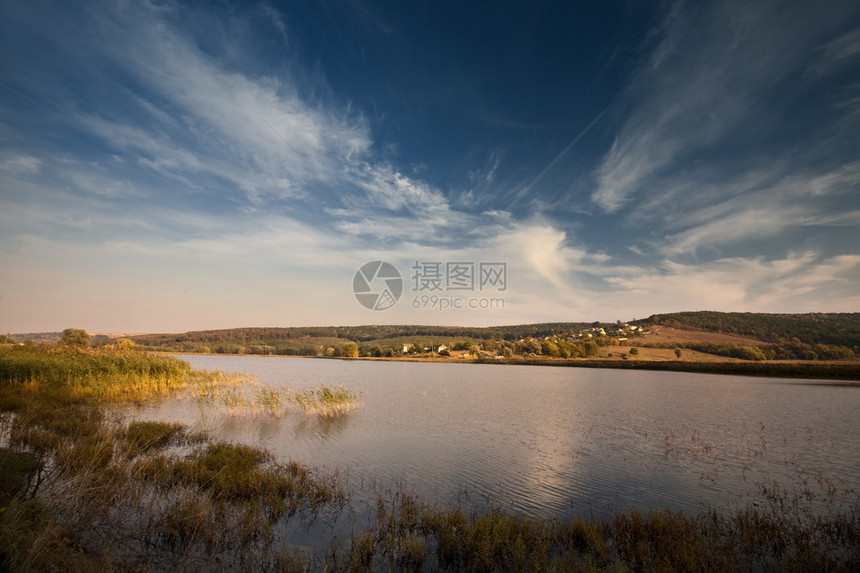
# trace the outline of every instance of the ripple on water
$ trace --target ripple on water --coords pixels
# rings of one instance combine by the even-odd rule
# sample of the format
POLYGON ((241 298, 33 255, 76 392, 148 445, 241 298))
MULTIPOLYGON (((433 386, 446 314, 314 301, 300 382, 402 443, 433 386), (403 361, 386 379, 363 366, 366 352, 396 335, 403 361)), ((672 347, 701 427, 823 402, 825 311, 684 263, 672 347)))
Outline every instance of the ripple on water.
POLYGON ((125 411, 128 417, 213 424, 218 437, 268 447, 277 457, 350 473, 349 486, 361 491, 365 484, 396 483, 435 503, 446 504, 465 495, 473 502, 498 505, 528 515, 562 518, 591 511, 599 513, 631 507, 696 511, 702 503, 722 507, 745 502, 758 492, 758 484, 776 481, 790 490, 806 487, 860 490, 860 421, 860 393, 853 386, 784 384, 777 380, 699 374, 622 371, 599 369, 344 361, 272 357, 187 356, 193 367, 254 374, 262 384, 297 390, 340 384, 359 395, 363 408, 347 416, 326 421, 296 413, 275 419, 210 416, 189 400, 169 400, 125 411))

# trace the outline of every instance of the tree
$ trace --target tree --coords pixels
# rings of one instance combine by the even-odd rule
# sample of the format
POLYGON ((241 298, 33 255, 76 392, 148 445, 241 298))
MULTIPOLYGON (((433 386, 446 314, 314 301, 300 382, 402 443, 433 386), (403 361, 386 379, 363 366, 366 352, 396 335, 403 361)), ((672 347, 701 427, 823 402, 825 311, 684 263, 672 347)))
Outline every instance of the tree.
POLYGON ((583 355, 587 357, 597 356, 599 353, 599 345, 595 342, 591 340, 588 340, 582 344, 583 355))
POLYGON ((356 344, 352 342, 348 342, 342 346, 341 351, 341 356, 345 357, 354 358, 358 358, 358 348, 356 344))
POLYGON ((639 349, 634 347, 635 348, 631 348, 629 352, 630 355, 638 355, 639 353, 639 349))
POLYGON ((560 354, 560 350, 557 344, 550 340, 546 340, 541 343, 541 350, 543 354, 549 356, 554 357, 558 357, 560 354))
POLYGON ((80 329, 66 328, 63 332, 60 342, 62 345, 85 348, 89 347, 91 342, 90 335, 84 330, 80 329))
POLYGON ((674 352, 676 356, 676 358, 680 359, 681 358, 682 352, 680 348, 675 348, 674 352))
POLYGON ((524 349, 524 353, 542 354, 542 349, 541 344, 535 340, 530 339, 525 342, 524 349))

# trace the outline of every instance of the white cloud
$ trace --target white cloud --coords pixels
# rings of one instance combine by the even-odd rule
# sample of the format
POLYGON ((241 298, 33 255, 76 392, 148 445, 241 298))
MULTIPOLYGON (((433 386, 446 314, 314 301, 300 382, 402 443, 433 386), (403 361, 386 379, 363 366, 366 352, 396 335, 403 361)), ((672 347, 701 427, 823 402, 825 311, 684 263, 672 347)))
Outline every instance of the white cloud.
POLYGON ((355 173, 359 179, 359 183, 368 193, 369 198, 373 205, 393 211, 407 211, 420 215, 426 215, 437 216, 448 211, 448 203, 446 198, 437 190, 425 183, 410 178, 397 171, 389 165, 385 164, 379 165, 363 164, 355 173))
POLYGON ((775 206, 771 208, 749 208, 735 212, 668 238, 663 252, 670 254, 694 253, 698 247, 712 247, 746 240, 752 237, 763 237, 775 235, 805 216, 805 212, 801 207, 791 206, 775 206))
POLYGON ((274 27, 278 30, 284 43, 288 45, 288 30, 282 14, 272 7, 264 4, 261 8, 269 18, 274 27))
POLYGON ((572 286, 569 275, 570 271, 583 259, 584 251, 566 246, 567 234, 548 225, 536 221, 516 226, 512 229, 497 236, 490 243, 492 249, 507 260, 512 260, 526 276, 534 273, 562 292, 572 286))
POLYGON ((42 162, 38 158, 31 156, 12 153, 3 153, 0 157, 0 170, 18 176, 23 175, 34 174, 38 173, 42 162))
MULTIPOLYGON (((298 196, 308 184, 340 185, 349 166, 362 160, 371 144, 363 118, 346 116, 303 100, 289 78, 251 77, 230 70, 227 64, 203 53, 194 41, 165 18, 163 10, 145 6, 137 6, 102 17, 102 31, 107 39, 121 39, 109 53, 115 63, 133 74, 156 98, 144 99, 138 95, 130 98, 153 120, 143 129, 131 124, 137 118, 113 119, 107 111, 103 117, 89 115, 79 117, 82 126, 108 141, 117 148, 141 155, 139 163, 190 186, 195 174, 209 174, 222 178, 242 190, 253 204, 298 196)), ((276 26, 282 22, 271 9, 268 14, 276 26)))
MULTIPOLYGON (((316 198, 321 212, 344 218, 331 224, 345 233, 396 240, 407 237, 446 241, 447 230, 465 228, 469 217, 453 210, 443 192, 387 163, 371 161, 369 129, 361 116, 350 116, 307 100, 288 76, 252 78, 226 69, 160 17, 160 12, 140 8, 133 21, 126 17, 116 18, 114 34, 128 35, 114 57, 167 103, 158 104, 134 98, 152 120, 144 129, 126 121, 88 115, 79 117, 80 124, 121 150, 138 155, 138 164, 179 182, 184 188, 203 190, 202 176, 213 176, 242 190, 245 199, 259 209, 288 200, 316 198), (139 20, 152 20, 152 26, 141 26, 139 20), (321 198, 320 189, 329 190, 321 198)), ((486 176, 492 178, 495 165, 486 176)))
POLYGON ((67 171, 61 175, 69 180, 79 189, 86 192, 107 197, 116 197, 142 195, 142 193, 130 182, 123 180, 117 180, 92 169, 88 171, 67 171))
MULTIPOLYGON (((694 252, 699 248, 741 243, 749 238, 777 236, 787 230, 803 226, 845 225, 857 220, 857 211, 846 204, 846 212, 832 214, 832 204, 822 203, 823 198, 849 198, 860 183, 860 163, 854 162, 838 167, 832 171, 816 174, 799 173, 782 176, 784 165, 775 166, 772 171, 764 169, 740 178, 722 188, 714 184, 698 189, 698 197, 710 197, 710 204, 696 204, 696 199, 689 199, 685 206, 675 209, 670 206, 662 210, 655 210, 649 218, 661 218, 661 227, 668 229, 685 229, 680 232, 668 234, 662 241, 662 251, 666 254, 675 255, 694 252)), ((684 196, 681 188, 667 192, 677 197, 684 196)), ((640 215, 639 219, 648 219, 648 215, 640 215)), ((694 183, 686 182, 685 187, 694 183)))
POLYGON ((508 224, 512 222, 512 215, 509 211, 493 209, 493 210, 484 211, 482 214, 488 216, 502 224, 508 224))
MULTIPOLYGON (((776 108, 762 103, 769 101, 782 82, 805 66, 811 49, 846 6, 813 7, 801 2, 722 2, 688 5, 679 2, 673 5, 659 30, 657 43, 649 58, 634 74, 628 94, 630 113, 595 173, 597 187, 591 199, 607 212, 616 212, 640 197, 662 200, 668 197, 663 189, 670 174, 686 171, 703 156, 706 160, 731 152, 744 142, 742 133, 760 125, 759 139, 780 123, 772 118, 776 108)), ((723 167, 727 174, 723 181, 732 181, 731 167, 723 167)))
POLYGON ((497 171, 501 163, 502 154, 497 151, 491 151, 485 165, 480 169, 470 170, 468 174, 471 184, 479 189, 485 189, 494 182, 497 171))
POLYGON ((623 300, 628 315, 638 315, 645 309, 652 313, 686 310, 749 311, 760 312, 857 311, 860 306, 860 296, 853 295, 853 286, 860 277, 860 255, 850 255, 822 258, 818 253, 808 251, 789 254, 785 259, 767 260, 761 257, 719 259, 703 265, 686 265, 666 260, 660 268, 643 268, 637 273, 624 277, 615 277, 608 280, 616 289, 615 300, 623 300), (832 305, 834 300, 841 300, 841 307, 835 310, 832 305))
POLYGON ((819 60, 813 67, 814 71, 820 74, 829 72, 840 66, 849 64, 860 55, 860 27, 846 33, 833 40, 818 51, 821 55, 819 60))

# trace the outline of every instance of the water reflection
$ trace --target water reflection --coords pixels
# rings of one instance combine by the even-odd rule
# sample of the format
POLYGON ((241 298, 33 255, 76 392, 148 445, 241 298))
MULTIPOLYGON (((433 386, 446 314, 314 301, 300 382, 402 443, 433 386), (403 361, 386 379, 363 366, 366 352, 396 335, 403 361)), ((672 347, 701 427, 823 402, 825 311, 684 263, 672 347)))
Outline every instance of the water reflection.
MULTIPOLYGON (((559 517, 592 511, 602 513, 627 507, 696 510, 701 502, 720 507, 736 505, 758 492, 758 484, 776 481, 788 488, 857 489, 860 484, 860 453, 855 446, 860 438, 860 393, 842 386, 784 384, 774 380, 695 374, 540 367, 317 360, 295 358, 187 357, 194 367, 254 374, 262 384, 298 390, 341 384, 360 395, 362 409, 330 420, 295 412, 277 416, 217 416, 209 422, 217 437, 264 446, 280 459, 343 471, 356 495, 371 496, 374 488, 403 484, 424 499, 444 504, 459 500, 500 505, 530 516, 559 517)), ((132 417, 180 421, 193 425, 200 416, 192 403, 172 400, 132 411, 132 417)))
POLYGON ((354 415, 340 415, 332 417, 325 417, 309 415, 301 417, 294 427, 297 436, 305 435, 312 438, 320 440, 326 440, 335 438, 343 433, 347 428, 350 423, 358 413, 354 415))

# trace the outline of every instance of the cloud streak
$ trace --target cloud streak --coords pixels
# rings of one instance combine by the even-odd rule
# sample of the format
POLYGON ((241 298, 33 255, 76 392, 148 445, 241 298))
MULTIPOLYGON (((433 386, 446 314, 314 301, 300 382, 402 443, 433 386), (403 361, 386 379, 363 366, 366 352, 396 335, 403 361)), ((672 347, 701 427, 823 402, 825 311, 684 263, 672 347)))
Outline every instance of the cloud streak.
POLYGON ((810 64, 808 54, 849 10, 843 3, 830 3, 822 10, 797 2, 722 2, 695 6, 677 3, 669 11, 655 37, 655 46, 634 74, 631 86, 622 104, 630 110, 609 150, 595 172, 596 188, 590 198, 609 214, 619 212, 640 200, 660 198, 665 177, 681 168, 682 163, 704 157, 734 159, 734 154, 748 148, 752 138, 760 138, 776 130, 779 122, 769 104, 810 64), (794 24, 804 21, 803 28, 794 24))

